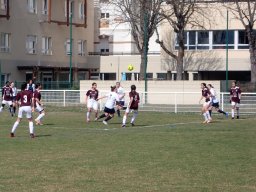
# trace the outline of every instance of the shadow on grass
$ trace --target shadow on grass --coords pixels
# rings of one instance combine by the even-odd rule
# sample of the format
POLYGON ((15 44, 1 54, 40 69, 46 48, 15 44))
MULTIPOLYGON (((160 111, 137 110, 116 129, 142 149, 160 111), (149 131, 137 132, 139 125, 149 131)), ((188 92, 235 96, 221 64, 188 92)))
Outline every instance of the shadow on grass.
POLYGON ((44 137, 51 137, 53 135, 47 134, 45 135, 38 135, 34 136, 37 138, 44 137))

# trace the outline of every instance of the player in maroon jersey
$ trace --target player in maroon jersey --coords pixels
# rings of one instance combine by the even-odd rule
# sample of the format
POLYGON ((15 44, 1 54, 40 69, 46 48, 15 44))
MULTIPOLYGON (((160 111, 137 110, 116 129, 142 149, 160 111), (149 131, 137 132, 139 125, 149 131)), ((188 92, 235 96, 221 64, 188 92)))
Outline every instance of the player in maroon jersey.
POLYGON ((40 83, 38 83, 35 85, 34 98, 34 106, 36 110, 39 114, 37 118, 35 119, 36 125, 43 125, 41 119, 42 121, 42 119, 45 115, 45 109, 43 108, 43 104, 41 98, 41 92, 40 92, 42 87, 40 83))
POLYGON ((136 92, 136 87, 135 85, 131 85, 131 91, 129 92, 129 96, 130 100, 124 115, 123 118, 122 127, 125 127, 126 125, 126 121, 129 113, 132 112, 133 112, 133 117, 131 118, 131 122, 130 122, 132 126, 134 126, 134 122, 138 114, 139 103, 140 101, 140 97, 138 92, 136 92))
POLYGON ((92 112, 92 108, 94 110, 95 114, 95 120, 97 119, 98 115, 98 102, 97 100, 99 95, 99 91, 97 89, 97 85, 94 81, 94 83, 92 83, 92 85, 91 89, 87 91, 85 101, 87 104, 87 108, 88 110, 86 115, 87 119, 87 122, 91 121, 90 120, 90 113, 92 112))
POLYGON ((11 82, 7 81, 5 86, 2 89, 2 106, 0 107, 0 111, 1 113, 3 109, 6 104, 9 106, 12 117, 13 115, 13 104, 12 100, 13 94, 12 88, 10 87, 10 83, 11 82))
POLYGON ((33 94, 31 91, 27 90, 25 90, 27 85, 28 84, 24 83, 21 86, 21 92, 18 93, 15 101, 17 104, 20 103, 20 105, 18 113, 18 117, 12 128, 10 135, 12 137, 14 137, 14 133, 20 122, 23 116, 23 113, 26 113, 26 116, 29 122, 29 127, 30 137, 32 138, 36 137, 34 135, 34 129, 32 117, 32 113, 34 110, 34 103, 33 94))
POLYGON ((239 111, 241 96, 241 91, 240 87, 237 86, 237 82, 235 81, 233 81, 232 84, 232 86, 230 90, 230 101, 232 108, 231 112, 232 118, 233 119, 234 119, 235 113, 235 108, 237 112, 237 119, 239 119, 239 111))
POLYGON ((201 102, 201 100, 205 99, 205 101, 202 107, 202 113, 205 119, 206 120, 202 123, 210 123, 212 119, 209 113, 209 109, 211 105, 211 94, 205 83, 201 83, 202 95, 199 101, 199 105, 201 102))

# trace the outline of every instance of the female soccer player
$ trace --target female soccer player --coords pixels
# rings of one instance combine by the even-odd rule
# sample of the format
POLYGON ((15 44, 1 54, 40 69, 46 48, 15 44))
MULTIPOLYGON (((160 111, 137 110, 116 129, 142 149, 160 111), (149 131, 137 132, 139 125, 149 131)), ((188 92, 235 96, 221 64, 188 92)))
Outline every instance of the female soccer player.
POLYGON ((136 87, 135 85, 131 85, 131 91, 129 93, 130 100, 126 110, 123 118, 122 127, 125 127, 126 125, 126 121, 129 113, 132 112, 133 112, 133 116, 131 120, 131 125, 134 126, 134 122, 138 114, 138 109, 139 105, 138 107, 140 100, 139 93, 136 92, 136 87))
POLYGON ((43 108, 43 104, 41 100, 41 95, 40 91, 42 87, 40 83, 38 83, 35 85, 34 98, 34 106, 36 110, 37 110, 39 114, 37 118, 35 119, 36 125, 43 125, 41 120, 45 115, 45 109, 43 108))
MULTIPOLYGON (((15 102, 17 94, 17 89, 14 82, 11 82, 10 86, 12 89, 12 93, 13 91, 12 95, 13 107, 13 114, 17 113, 16 112, 16 107, 15 102)), ((10 107, 10 111, 11 113, 11 109, 10 107)))
POLYGON ((220 109, 219 108, 219 100, 218 100, 216 91, 213 86, 214 85, 208 84, 208 86, 207 86, 211 94, 211 105, 209 109, 209 113, 211 117, 212 108, 214 108, 218 113, 222 113, 223 114, 228 118, 228 113, 223 111, 220 109))
POLYGON ((90 120, 90 113, 92 112, 92 108, 94 110, 95 114, 95 120, 97 119, 98 115, 98 104, 97 100, 99 93, 99 91, 97 89, 97 85, 94 81, 94 83, 92 83, 92 85, 91 89, 87 91, 85 101, 87 104, 87 108, 88 110, 86 115, 87 119, 87 122, 91 121, 90 120))
POLYGON ((118 117, 121 117, 120 110, 123 109, 125 102, 125 91, 123 87, 121 86, 120 82, 116 82, 117 93, 119 97, 120 101, 118 106, 117 104, 117 113, 118 117))
POLYGON ((201 101, 201 100, 205 99, 205 101, 202 107, 202 113, 205 119, 206 120, 202 123, 210 123, 212 119, 210 116, 209 111, 209 109, 211 101, 211 94, 205 83, 201 83, 202 95, 200 100, 199 101, 199 105, 201 101))
POLYGON ((102 97, 98 98, 97 101, 104 98, 108 98, 107 99, 104 110, 104 114, 103 114, 98 118, 96 120, 106 117, 104 121, 102 122, 106 125, 108 124, 107 121, 108 121, 112 118, 114 117, 115 110, 114 108, 117 102, 118 106, 119 104, 119 100, 120 102, 118 94, 115 92, 117 91, 116 86, 111 86, 111 92, 102 97))
POLYGON ((34 129, 32 117, 32 113, 34 110, 34 103, 33 94, 31 91, 27 90, 25 90, 27 85, 28 84, 24 83, 21 86, 21 92, 18 93, 16 99, 16 103, 17 105, 20 100, 20 105, 18 113, 18 117, 12 128, 10 135, 12 137, 16 136, 14 134, 14 133, 20 122, 23 116, 23 113, 26 113, 26 116, 29 122, 29 127, 30 137, 32 138, 36 137, 34 135, 34 129))
POLYGON ((237 82, 235 81, 233 81, 232 84, 232 86, 230 90, 230 101, 232 108, 231 112, 232 118, 233 119, 234 119, 235 113, 235 108, 237 112, 237 119, 239 119, 239 111, 241 96, 241 91, 240 87, 237 86, 237 82))
POLYGON ((10 83, 11 82, 7 81, 5 86, 2 89, 2 106, 0 107, 0 111, 1 113, 7 103, 8 107, 9 105, 11 115, 13 116, 13 103, 12 99, 13 93, 11 86, 10 88, 10 83))

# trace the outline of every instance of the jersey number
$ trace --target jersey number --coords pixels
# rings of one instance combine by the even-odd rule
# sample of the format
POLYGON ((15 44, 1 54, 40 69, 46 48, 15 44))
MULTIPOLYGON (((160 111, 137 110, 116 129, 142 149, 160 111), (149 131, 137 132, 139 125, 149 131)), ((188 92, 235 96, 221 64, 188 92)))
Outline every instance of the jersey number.
POLYGON ((24 95, 23 98, 23 103, 27 103, 28 102, 27 99, 27 95, 24 95))

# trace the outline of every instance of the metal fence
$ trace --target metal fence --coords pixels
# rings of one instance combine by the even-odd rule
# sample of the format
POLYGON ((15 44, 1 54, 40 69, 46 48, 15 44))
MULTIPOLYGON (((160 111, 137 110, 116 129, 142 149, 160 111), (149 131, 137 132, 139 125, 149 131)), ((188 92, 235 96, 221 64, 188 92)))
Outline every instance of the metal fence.
MULTIPOLYGON (((202 105, 198 103, 201 96, 201 92, 146 92, 148 93, 142 92, 140 95, 140 111, 148 111, 171 112, 177 113, 182 112, 199 112, 202 105)), ((85 106, 85 100, 86 90, 42 90, 42 99, 45 105, 64 106, 62 107, 71 106, 85 106)), ((256 93, 242 93, 240 108, 241 113, 251 114, 254 113, 256 114, 256 93)), ((218 97, 220 101, 220 108, 224 110, 230 111, 229 93, 220 93, 218 97)), ((99 101, 101 111, 103 109, 106 99, 104 99, 99 101)), ((109 91, 101 91, 99 96, 105 95, 109 91)), ((128 103, 128 96, 126 96, 126 103, 128 103)))
MULTIPOLYGON (((201 96, 201 92, 146 92, 148 93, 142 92, 140 95, 140 111, 147 111, 170 112, 178 113, 182 112, 184 113, 191 112, 199 112, 201 108, 203 101, 199 105, 199 100, 201 96)), ((87 90, 42 90, 41 92, 44 105, 49 106, 57 106, 62 107, 73 106, 86 107, 85 101, 85 97, 87 90)), ((242 93, 240 108, 240 112, 244 114, 256 114, 256 93, 242 93)), ((218 97, 220 101, 220 108, 227 111, 230 111, 229 93, 220 93, 218 97)), ((107 99, 101 99, 99 103, 100 110, 102 110, 107 99)), ((101 91, 99 96, 105 95, 109 91, 101 91)), ((128 102, 128 96, 126 96, 126 105, 128 102)))

